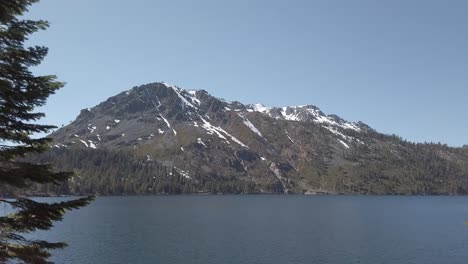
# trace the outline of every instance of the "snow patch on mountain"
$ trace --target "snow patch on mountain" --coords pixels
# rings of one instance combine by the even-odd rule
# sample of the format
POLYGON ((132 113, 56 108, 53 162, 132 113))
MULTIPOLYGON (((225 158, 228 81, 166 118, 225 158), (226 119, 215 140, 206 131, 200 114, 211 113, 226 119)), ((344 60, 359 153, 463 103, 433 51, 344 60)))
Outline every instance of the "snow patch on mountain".
POLYGON ((193 103, 198 105, 199 107, 201 104, 201 102, 196 96, 197 91, 193 90, 188 90, 187 92, 190 96, 189 98, 193 103))
POLYGON ((345 129, 353 130, 358 132, 362 131, 360 127, 355 123, 342 120, 334 116, 327 115, 320 111, 317 107, 310 105, 289 106, 278 108, 273 108, 265 106, 262 104, 256 104, 252 105, 247 105, 247 112, 257 112, 262 113, 274 118, 282 120, 295 121, 306 121, 310 120, 313 122, 320 124, 339 127, 345 129), (276 109, 280 110, 277 112, 274 110, 276 109))
POLYGON ((203 128, 211 135, 216 134, 219 138, 225 140, 229 145, 229 142, 225 136, 218 131, 218 129, 212 125, 207 121, 205 119, 201 118, 201 119, 203 123, 202 128, 203 128))
MULTIPOLYGON (((295 110, 295 108, 287 107, 282 107, 281 110, 281 114, 285 120, 294 121, 301 121, 301 120, 298 115, 298 114, 295 110)), ((279 120, 279 117, 278 118, 279 120)))
POLYGON ((342 140, 339 139, 338 141, 346 148, 349 149, 350 148, 349 145, 342 140))
POLYGON ((92 133, 98 128, 96 126, 92 126, 91 124, 88 124, 87 130, 88 129, 90 133, 92 133))
POLYGON ((291 143, 295 144, 294 140, 290 137, 289 133, 286 129, 285 132, 288 138, 291 143))
POLYGON ((345 140, 347 140, 347 141, 352 139, 352 137, 347 136, 342 133, 331 127, 324 127, 328 130, 333 134, 337 136, 341 137, 345 140))
POLYGON ((197 109, 197 107, 196 107, 185 98, 181 93, 183 90, 173 85, 167 84, 168 83, 163 83, 166 87, 170 88, 174 91, 184 104, 195 109, 197 109))
POLYGON ((345 142, 350 142, 350 143, 354 142, 358 142, 360 144, 365 144, 360 140, 355 138, 344 134, 331 127, 324 126, 326 127, 323 128, 325 128, 335 135, 342 138, 344 140, 338 139, 338 140, 345 148, 349 149, 351 147, 345 142))
POLYGON ((219 126, 218 129, 219 129, 223 132, 228 136, 235 142, 239 145, 240 145, 245 148, 249 149, 249 147, 245 144, 243 143, 239 140, 221 128, 219 126))
POLYGON ((171 124, 169 122, 164 116, 160 114, 160 116, 166 124, 168 128, 171 128, 171 124))
POLYGON ((233 141, 245 148, 249 149, 249 147, 233 136, 220 127, 215 126, 211 125, 211 123, 207 121, 203 118, 200 115, 200 117, 204 124, 202 125, 202 129, 203 128, 209 132, 207 133, 212 135, 215 134, 221 139, 226 140, 224 141, 228 144, 230 144, 230 143, 226 137, 226 136, 230 138, 233 141))
POLYGON ((250 112, 256 112, 267 113, 272 109, 264 105, 259 103, 256 104, 250 105, 247 107, 247 111, 250 112))
POLYGON ((191 179, 191 177, 189 175, 189 171, 185 171, 176 167, 173 168, 179 173, 179 174, 187 179, 191 179))
POLYGON ((207 147, 207 145, 203 142, 201 138, 197 138, 197 143, 205 147, 206 149, 207 147))
POLYGON ((87 148, 89 147, 88 143, 85 141, 80 139, 79 141, 83 143, 87 148))
MULTIPOLYGON (((157 105, 156 104, 153 98, 149 92, 147 88, 145 88, 147 94, 152 103, 155 108, 155 109, 159 115, 163 120, 166 124, 169 129, 171 129, 172 128, 170 123, 169 122, 162 114, 159 110, 159 107, 161 105, 161 101, 160 103, 159 98, 157 98, 159 103, 159 106, 157 105)), ((176 129, 172 129, 172 130, 175 136, 178 133, 174 130, 176 129)))
POLYGON ((263 136, 261 132, 252 124, 248 118, 242 115, 239 114, 237 115, 243 119, 243 123, 250 129, 255 133, 262 138, 266 140, 263 136))
POLYGON ((89 140, 88 139, 89 145, 89 147, 93 149, 97 149, 97 147, 94 143, 93 141, 89 140))

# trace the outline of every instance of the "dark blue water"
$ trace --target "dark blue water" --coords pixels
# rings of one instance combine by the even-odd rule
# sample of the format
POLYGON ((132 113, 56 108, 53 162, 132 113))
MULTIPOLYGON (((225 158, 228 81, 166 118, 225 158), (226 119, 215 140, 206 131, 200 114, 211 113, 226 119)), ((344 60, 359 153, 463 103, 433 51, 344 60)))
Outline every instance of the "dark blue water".
POLYGON ((61 263, 83 264, 90 263, 110 264, 121 263, 198 263, 202 264, 239 263, 266 263, 270 264, 301 263, 415 263, 419 264, 438 263, 468 263, 468 226, 463 223, 468 220, 468 197, 412 197, 368 196, 159 196, 155 197, 99 197, 92 205, 67 215, 65 221, 58 223, 53 231, 39 235, 43 238, 69 242, 70 246, 63 251, 56 251, 52 260, 61 263))

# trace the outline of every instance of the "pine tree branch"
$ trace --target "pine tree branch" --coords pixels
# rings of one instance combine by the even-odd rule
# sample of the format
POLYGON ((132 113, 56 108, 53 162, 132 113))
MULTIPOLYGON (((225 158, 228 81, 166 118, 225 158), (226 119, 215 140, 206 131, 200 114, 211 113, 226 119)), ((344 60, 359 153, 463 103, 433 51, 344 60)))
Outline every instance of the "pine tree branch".
MULTIPOLYGON (((42 20, 36 21, 18 19, 28 8, 32 4, 39 0, 0 0, 0 143, 0 183, 10 187, 25 188, 33 183, 44 184, 50 183, 55 184, 66 181, 72 174, 68 172, 55 172, 50 165, 38 164, 16 161, 28 153, 41 153, 49 148, 50 139, 46 138, 34 139, 30 137, 33 133, 50 131, 56 126, 41 125, 27 122, 37 121, 45 114, 32 112, 38 107, 44 105, 51 94, 62 87, 64 83, 58 81, 55 75, 35 76, 28 67, 39 65, 48 53, 48 48, 40 46, 24 47, 24 43, 32 33, 48 28, 48 22, 42 20)), ((66 244, 26 239, 20 234, 40 230, 46 230, 51 228, 54 221, 60 221, 66 211, 79 208, 88 204, 94 197, 89 197, 56 203, 43 203, 22 197, 17 197, 13 199, 0 199, 0 203, 5 203, 13 208, 13 213, 7 216, 0 217, 0 264, 9 261, 38 264, 47 263, 47 259, 50 255, 49 249, 63 248, 66 244)))

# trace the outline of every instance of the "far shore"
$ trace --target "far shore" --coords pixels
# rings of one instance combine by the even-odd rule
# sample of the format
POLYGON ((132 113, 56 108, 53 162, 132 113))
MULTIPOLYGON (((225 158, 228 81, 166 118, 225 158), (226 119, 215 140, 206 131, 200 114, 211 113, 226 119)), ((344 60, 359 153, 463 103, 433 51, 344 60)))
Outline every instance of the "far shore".
MULTIPOLYGON (((308 192, 302 193, 275 193, 271 192, 269 193, 265 192, 259 193, 219 193, 200 192, 196 193, 180 193, 176 194, 170 193, 146 194, 104 194, 106 195, 98 194, 69 194, 65 195, 47 194, 18 195, 30 198, 55 198, 78 197, 94 196, 97 197, 127 197, 150 196, 260 196, 264 195, 291 196, 467 196, 463 194, 395 194, 391 193, 383 194, 370 194, 348 193, 343 193, 321 192, 312 193, 308 192)), ((0 195, 0 198, 7 199, 14 199, 15 197, 10 195, 4 196, 0 195)))

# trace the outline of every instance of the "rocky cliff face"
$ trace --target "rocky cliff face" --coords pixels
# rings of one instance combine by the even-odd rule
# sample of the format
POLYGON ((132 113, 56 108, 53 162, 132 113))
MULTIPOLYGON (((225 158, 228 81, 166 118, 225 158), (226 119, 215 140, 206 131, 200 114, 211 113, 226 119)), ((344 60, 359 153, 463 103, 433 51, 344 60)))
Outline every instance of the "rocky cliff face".
POLYGON ((268 108, 261 104, 249 105, 215 98, 205 91, 186 90, 164 83, 153 83, 130 89, 117 95, 94 107, 82 110, 76 120, 50 135, 56 140, 54 148, 64 150, 79 149, 129 152, 141 161, 156 162, 173 168, 196 185, 201 176, 216 180, 226 178, 253 183, 259 192, 326 193, 457 193, 464 192, 468 159, 464 150, 437 145, 408 143, 397 137, 380 134, 363 123, 348 122, 335 115, 327 115, 313 105, 268 108))

